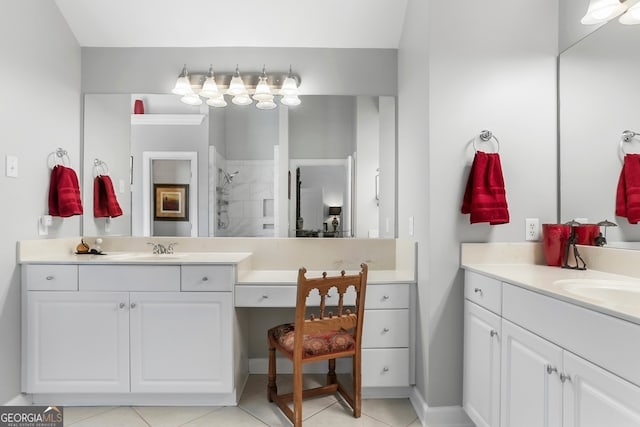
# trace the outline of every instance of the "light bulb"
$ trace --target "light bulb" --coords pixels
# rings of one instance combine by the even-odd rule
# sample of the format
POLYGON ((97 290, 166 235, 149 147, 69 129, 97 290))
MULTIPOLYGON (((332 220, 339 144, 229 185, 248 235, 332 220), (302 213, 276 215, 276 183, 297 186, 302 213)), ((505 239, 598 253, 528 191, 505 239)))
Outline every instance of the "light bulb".
POLYGON ((253 103, 253 101, 249 95, 247 94, 239 94, 241 95, 234 96, 232 99, 232 103, 238 105, 242 106, 249 105, 253 103))
POLYGON ((238 67, 236 67, 236 71, 234 76, 232 78, 227 91, 228 95, 236 96, 248 93, 243 81, 242 80, 239 73, 238 67))
POLYGON ((591 0, 589 4, 587 12, 581 20, 581 23, 587 25, 597 24, 606 22, 614 18, 624 12, 629 7, 625 4, 621 4, 619 0, 591 0))
POLYGON ((216 97, 212 97, 210 98, 206 101, 207 105, 218 108, 226 107, 228 105, 222 94, 220 94, 216 97))
POLYGON ((626 25, 633 25, 640 24, 640 3, 636 3, 635 5, 628 9, 626 13, 619 18, 619 23, 626 25))
POLYGON ((213 71, 212 66, 210 66, 208 76, 203 85, 202 89, 199 94, 204 97, 209 98, 216 97, 220 94, 216 83, 215 78, 213 71))
POLYGON ((288 95, 283 97, 282 97, 280 102, 285 105, 290 106, 296 106, 301 104, 301 101, 297 95, 288 95))
POLYGON ((194 93, 189 94, 185 95, 179 100, 187 105, 191 105, 195 106, 200 105, 202 104, 202 100, 199 96, 194 93))
POLYGON ((259 79, 259 83, 256 87, 253 98, 258 101, 273 101, 273 96, 271 90, 266 80, 266 76, 262 75, 259 79))
POLYGON ((277 105, 271 100, 267 101, 261 101, 256 104, 256 106, 258 109, 267 110, 273 109, 277 107, 277 105))
POLYGON ((191 87, 191 84, 189 78, 187 69, 185 64, 180 75, 176 81, 174 88, 172 89, 172 93, 179 95, 185 95, 194 93, 191 87))
POLYGON ((281 88, 280 93, 282 95, 296 95, 298 94, 298 90, 296 82, 294 78, 290 76, 285 79, 281 88))

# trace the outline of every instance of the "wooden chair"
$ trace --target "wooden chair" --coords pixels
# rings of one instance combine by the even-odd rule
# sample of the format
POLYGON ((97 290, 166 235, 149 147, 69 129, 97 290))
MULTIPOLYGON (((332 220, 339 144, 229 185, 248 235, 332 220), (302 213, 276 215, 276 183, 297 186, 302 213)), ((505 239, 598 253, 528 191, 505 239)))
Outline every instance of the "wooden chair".
POLYGON ((295 427, 302 426, 302 404, 303 398, 339 393, 353 409, 353 417, 358 418, 361 414, 361 341, 368 266, 362 263, 360 274, 347 276, 343 270, 340 276, 328 277, 325 271, 320 278, 305 278, 306 268, 301 268, 298 274, 295 322, 274 327, 268 331, 269 354, 268 383, 268 398, 270 402, 275 402, 295 427), (293 362, 293 393, 278 395, 276 381, 276 349, 293 362), (328 359, 328 371, 326 385, 306 390, 302 389, 302 379, 303 365, 328 359), (335 372, 336 358, 352 357, 353 371, 353 387, 351 394, 338 380, 335 372), (314 289, 318 290, 320 301, 317 315, 313 314, 308 315, 307 298, 314 289), (344 295, 350 287, 355 289, 355 305, 352 310, 346 306, 344 295), (327 292, 336 287, 338 300, 337 306, 327 307, 327 298, 332 298, 327 292), (337 309, 337 313, 325 312, 329 307, 337 309), (293 402, 293 410, 288 406, 288 402, 293 402))

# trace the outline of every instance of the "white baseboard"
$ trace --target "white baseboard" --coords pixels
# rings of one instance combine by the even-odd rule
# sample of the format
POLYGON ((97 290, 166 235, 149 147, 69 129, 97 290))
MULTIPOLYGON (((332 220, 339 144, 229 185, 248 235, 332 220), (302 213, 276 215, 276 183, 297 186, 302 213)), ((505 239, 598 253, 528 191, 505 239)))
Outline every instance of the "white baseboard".
POLYGON ((2 406, 29 406, 33 405, 32 396, 30 395, 24 394, 20 394, 18 395, 12 399, 4 403, 2 406))
POLYGON ((413 387, 409 396, 410 401, 423 426, 428 427, 475 427, 474 423, 472 422, 464 411, 461 406, 429 407, 421 394, 416 387, 413 387))
MULTIPOLYGON (((249 374, 268 374, 268 358, 251 358, 249 361, 249 374)), ((326 360, 321 362, 305 364, 303 368, 303 373, 322 374, 327 374, 327 364, 326 360)), ((288 359, 280 358, 276 358, 276 369, 277 373, 288 374, 293 374, 293 364, 288 359)), ((350 358, 336 359, 336 373, 350 373, 352 365, 350 358)))

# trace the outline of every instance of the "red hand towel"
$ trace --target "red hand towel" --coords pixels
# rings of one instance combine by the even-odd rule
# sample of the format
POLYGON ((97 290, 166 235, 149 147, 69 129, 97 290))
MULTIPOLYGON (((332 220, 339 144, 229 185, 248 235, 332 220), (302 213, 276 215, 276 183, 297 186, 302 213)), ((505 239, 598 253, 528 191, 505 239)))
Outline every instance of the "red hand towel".
POLYGON ((627 217, 629 224, 637 224, 640 220, 640 154, 626 154, 624 160, 623 166, 620 175, 616 195, 616 216, 627 217))
POLYGON ((478 150, 475 155, 468 179, 462 204, 461 211, 464 214, 470 213, 470 223, 488 222, 492 225, 509 223, 509 215, 500 158, 498 153, 486 153, 478 150))
POLYGON ((75 215, 82 215, 83 212, 77 175, 73 169, 60 165, 56 165, 52 170, 49 194, 49 203, 50 215, 54 216, 67 217, 75 215))
POLYGON ((99 175, 94 180, 94 217, 98 218, 103 217, 117 217, 122 215, 123 213, 118 203, 112 181, 108 175, 99 175))

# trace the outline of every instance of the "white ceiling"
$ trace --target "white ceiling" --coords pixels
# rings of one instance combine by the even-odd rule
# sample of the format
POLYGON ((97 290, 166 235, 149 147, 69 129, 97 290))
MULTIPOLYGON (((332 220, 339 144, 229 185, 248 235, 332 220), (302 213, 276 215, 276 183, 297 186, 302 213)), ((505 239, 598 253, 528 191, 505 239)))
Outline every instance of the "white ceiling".
POLYGON ((81 46, 96 47, 311 47, 338 48, 398 48, 403 23, 407 0, 273 0, 269 2, 260 0, 55 0, 61 12, 81 46))

